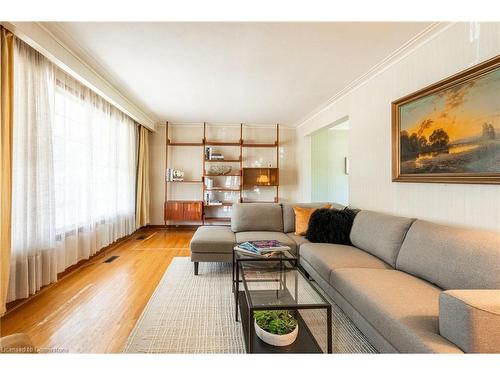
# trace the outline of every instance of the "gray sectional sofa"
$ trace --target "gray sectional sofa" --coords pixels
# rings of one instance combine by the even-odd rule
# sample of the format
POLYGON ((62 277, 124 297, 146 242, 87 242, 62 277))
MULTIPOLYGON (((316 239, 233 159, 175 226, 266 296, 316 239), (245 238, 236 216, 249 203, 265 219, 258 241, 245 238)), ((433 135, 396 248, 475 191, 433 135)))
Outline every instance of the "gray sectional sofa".
POLYGON ((357 214, 350 235, 353 246, 313 243, 301 236, 294 235, 295 224, 294 205, 318 207, 324 204, 282 204, 249 203, 234 205, 231 227, 199 227, 191 242, 191 258, 198 274, 198 262, 231 262, 234 244, 248 240, 275 239, 289 245, 294 253, 298 254, 300 265, 353 321, 378 351, 392 353, 475 353, 500 352, 500 234, 491 232, 464 229, 435 224, 426 221, 394 216, 363 210, 357 214))

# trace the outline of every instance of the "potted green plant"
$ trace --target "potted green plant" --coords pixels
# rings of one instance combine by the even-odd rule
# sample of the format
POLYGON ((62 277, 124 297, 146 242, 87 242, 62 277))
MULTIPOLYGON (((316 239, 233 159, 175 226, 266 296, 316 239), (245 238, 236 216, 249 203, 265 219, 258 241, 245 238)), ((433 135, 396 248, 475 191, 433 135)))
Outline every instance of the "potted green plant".
POLYGON ((256 333, 259 338, 268 344, 275 346, 284 346, 292 344, 296 340, 298 333, 298 324, 296 319, 292 316, 288 310, 263 310, 261 311, 255 311, 254 314, 255 323, 254 324, 256 333))

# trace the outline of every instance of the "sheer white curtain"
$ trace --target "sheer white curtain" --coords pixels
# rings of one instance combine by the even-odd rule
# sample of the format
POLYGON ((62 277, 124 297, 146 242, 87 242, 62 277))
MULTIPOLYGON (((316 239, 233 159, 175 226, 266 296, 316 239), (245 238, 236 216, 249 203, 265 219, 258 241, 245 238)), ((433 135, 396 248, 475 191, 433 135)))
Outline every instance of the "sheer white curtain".
POLYGON ((54 136, 54 165, 56 208, 56 227, 59 271, 94 254, 100 249, 117 239, 135 231, 135 193, 137 156, 136 151, 137 127, 133 121, 83 85, 61 71, 56 74, 54 136))
POLYGON ((117 239, 135 231, 135 199, 137 156, 137 126, 132 120, 89 89, 54 66, 30 47, 19 41, 16 46, 15 117, 14 121, 13 240, 11 278, 8 301, 24 297, 36 292, 40 287, 56 280, 58 273, 81 260, 88 258, 117 239))
POLYGON ((39 290, 42 286, 51 283, 57 279, 54 183, 52 130, 54 103, 54 68, 45 58, 17 39, 14 50, 14 100, 13 157, 12 234, 10 278, 7 302, 20 298, 25 298, 39 290))

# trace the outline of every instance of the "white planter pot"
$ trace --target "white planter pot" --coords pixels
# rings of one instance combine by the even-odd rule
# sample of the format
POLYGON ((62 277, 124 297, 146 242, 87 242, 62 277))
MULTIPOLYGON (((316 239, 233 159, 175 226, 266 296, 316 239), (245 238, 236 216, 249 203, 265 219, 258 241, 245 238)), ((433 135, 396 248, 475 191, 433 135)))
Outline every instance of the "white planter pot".
POLYGON ((273 334, 268 332, 264 330, 258 325, 256 321, 254 321, 255 332, 260 339, 270 345, 277 346, 286 346, 292 344, 296 339, 298 335, 298 323, 294 330, 288 334, 282 335, 273 334))

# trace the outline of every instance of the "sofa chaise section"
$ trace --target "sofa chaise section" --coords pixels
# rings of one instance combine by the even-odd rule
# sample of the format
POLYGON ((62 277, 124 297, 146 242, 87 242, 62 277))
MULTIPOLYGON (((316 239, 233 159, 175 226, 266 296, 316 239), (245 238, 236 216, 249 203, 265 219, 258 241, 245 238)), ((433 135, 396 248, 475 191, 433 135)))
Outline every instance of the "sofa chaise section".
POLYGON ((198 273, 198 266, 199 262, 231 262, 232 260, 233 249, 236 242, 235 234, 228 226, 201 226, 196 231, 190 243, 191 255, 191 260, 194 264, 194 272, 196 276, 198 273))

